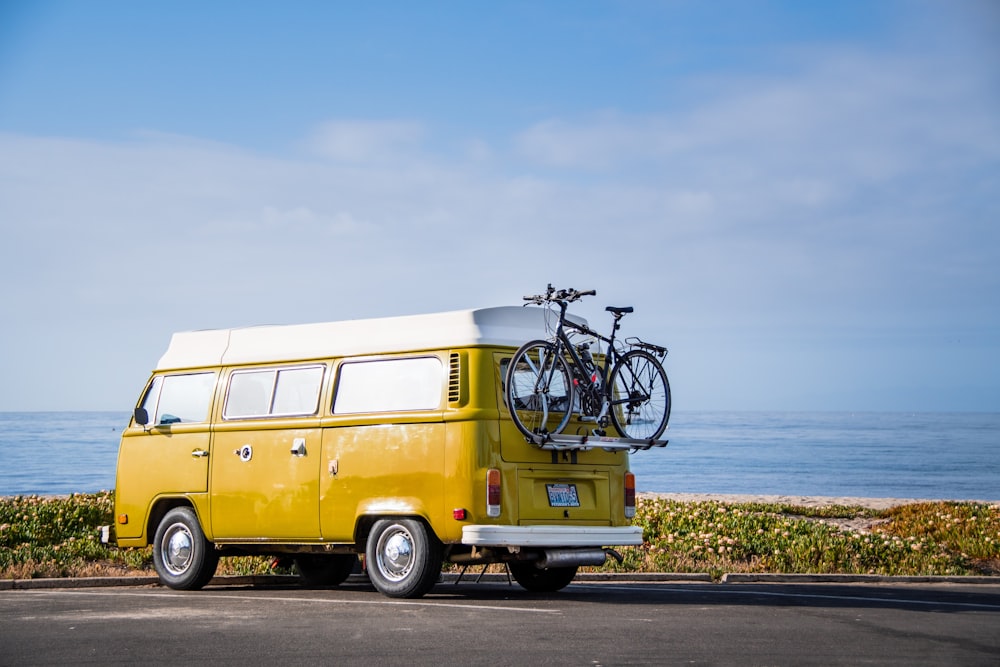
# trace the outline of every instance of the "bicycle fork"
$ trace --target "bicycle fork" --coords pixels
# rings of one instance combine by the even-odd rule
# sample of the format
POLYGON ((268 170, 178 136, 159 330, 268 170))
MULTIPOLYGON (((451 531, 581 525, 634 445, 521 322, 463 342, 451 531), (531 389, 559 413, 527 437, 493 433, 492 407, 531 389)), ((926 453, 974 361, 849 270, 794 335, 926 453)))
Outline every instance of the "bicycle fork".
MULTIPOLYGON (((549 404, 552 380, 555 375, 557 368, 556 355, 551 353, 553 351, 539 351, 539 369, 532 369, 538 381, 533 389, 537 409, 542 413, 541 424, 547 424, 549 417, 549 404)), ((531 361, 526 354, 525 358, 530 364, 531 361)))

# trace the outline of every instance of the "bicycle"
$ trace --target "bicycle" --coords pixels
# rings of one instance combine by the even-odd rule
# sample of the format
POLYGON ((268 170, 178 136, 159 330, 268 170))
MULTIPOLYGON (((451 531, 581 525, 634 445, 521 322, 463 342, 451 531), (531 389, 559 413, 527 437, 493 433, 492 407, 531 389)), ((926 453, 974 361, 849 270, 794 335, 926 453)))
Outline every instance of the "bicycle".
POLYGON ((555 331, 549 340, 528 341, 516 351, 508 366, 505 377, 505 398, 514 423, 530 442, 542 445, 548 437, 561 433, 576 408, 582 421, 595 423, 594 436, 605 436, 609 422, 623 438, 661 445, 656 440, 667 427, 671 408, 670 389, 666 374, 659 360, 666 356, 668 349, 632 337, 623 344, 615 339, 624 316, 635 311, 632 307, 607 307, 614 320, 610 336, 604 336, 586 326, 567 317, 567 305, 585 296, 595 296, 597 291, 555 290, 550 283, 544 295, 525 296, 526 305, 559 306, 559 316, 555 331), (591 340, 574 344, 570 335, 583 335, 596 340, 599 353, 601 343, 608 344, 601 364, 590 353, 591 340))

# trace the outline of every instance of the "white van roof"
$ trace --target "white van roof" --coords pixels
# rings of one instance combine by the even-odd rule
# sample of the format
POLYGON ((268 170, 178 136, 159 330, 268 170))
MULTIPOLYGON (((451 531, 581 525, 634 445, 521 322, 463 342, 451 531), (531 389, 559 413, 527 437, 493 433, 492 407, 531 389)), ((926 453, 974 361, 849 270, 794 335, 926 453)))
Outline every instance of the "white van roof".
MULTIPOLYGON (((324 358, 489 345, 517 347, 529 340, 547 336, 546 321, 554 329, 559 315, 544 308, 508 306, 419 315, 296 325, 277 325, 174 333, 166 352, 159 360, 156 371, 324 358)), ((585 324, 586 320, 573 316, 572 320, 585 324)))

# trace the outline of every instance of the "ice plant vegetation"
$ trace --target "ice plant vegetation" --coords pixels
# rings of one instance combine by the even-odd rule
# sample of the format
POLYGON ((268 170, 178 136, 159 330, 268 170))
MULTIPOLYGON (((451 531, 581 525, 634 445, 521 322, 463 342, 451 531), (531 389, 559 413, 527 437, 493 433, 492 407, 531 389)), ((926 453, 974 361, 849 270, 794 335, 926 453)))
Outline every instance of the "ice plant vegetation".
MULTIPOLYGON (((100 543, 99 526, 112 524, 114 491, 102 491, 94 494, 72 494, 68 497, 26 496, 0 498, 0 579, 137 575, 153 576, 151 548, 119 550, 100 543)), ((259 574, 271 571, 271 560, 262 558, 222 559, 218 574, 259 574)))
MULTIPOLYGON (((644 545, 620 549, 625 563, 605 565, 602 570, 622 572, 707 572, 717 576, 727 572, 862 573, 897 575, 1000 575, 1000 505, 942 502, 910 504, 883 511, 841 506, 811 508, 773 504, 684 503, 652 498, 640 498, 634 522, 644 530, 644 545)), ((24 496, 0 499, 0 578, 11 579, 139 574, 152 576, 150 548, 115 550, 99 542, 98 527, 112 523, 113 492, 104 491, 94 494, 74 494, 67 497, 24 496)), ((270 558, 223 559, 218 574, 260 574, 272 571, 270 558)))
POLYGON ((812 508, 767 504, 731 504, 715 502, 684 503, 648 498, 640 502, 634 522, 644 528, 644 546, 623 549, 624 564, 607 566, 612 571, 675 572, 707 572, 717 576, 729 572, 830 573, 902 575, 1000 575, 1000 507, 988 504, 940 502, 905 505, 881 511, 857 507, 835 506, 812 508))

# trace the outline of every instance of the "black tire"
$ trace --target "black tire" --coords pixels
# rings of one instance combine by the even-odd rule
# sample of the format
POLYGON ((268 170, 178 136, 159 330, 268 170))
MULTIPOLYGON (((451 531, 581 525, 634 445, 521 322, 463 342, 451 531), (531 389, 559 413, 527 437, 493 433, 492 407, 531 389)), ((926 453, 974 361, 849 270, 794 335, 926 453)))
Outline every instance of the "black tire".
POLYGON ((559 433, 569 421, 574 401, 574 388, 568 363, 555 345, 547 341, 537 340, 522 345, 513 356, 507 370, 505 380, 505 399, 514 423, 523 434, 530 439, 535 435, 559 433))
POLYGON ((308 586, 337 586, 345 581, 354 570, 358 562, 358 557, 353 554, 307 554, 294 557, 295 566, 304 584, 308 586))
POLYGON ((366 567, 370 581, 377 590, 388 597, 401 598, 419 598, 429 591, 440 578, 442 559, 442 546, 434 534, 421 521, 414 519, 380 519, 373 526, 368 538, 366 548, 366 567))
POLYGON ((515 580, 525 589, 532 592, 545 593, 559 591, 571 583, 577 572, 576 566, 543 569, 537 568, 532 562, 510 562, 509 567, 510 571, 515 580))
POLYGON ((663 367, 654 356, 643 350, 632 350, 621 357, 612 372, 609 383, 612 403, 610 413, 613 425, 623 437, 645 440, 657 439, 667 427, 671 409, 670 387, 663 367))
POLYGON ((154 566, 160 580, 165 586, 179 590, 198 590, 205 586, 214 576, 218 563, 218 556, 213 544, 206 539, 193 509, 189 507, 178 507, 167 512, 158 525, 153 542, 153 556, 154 566))

